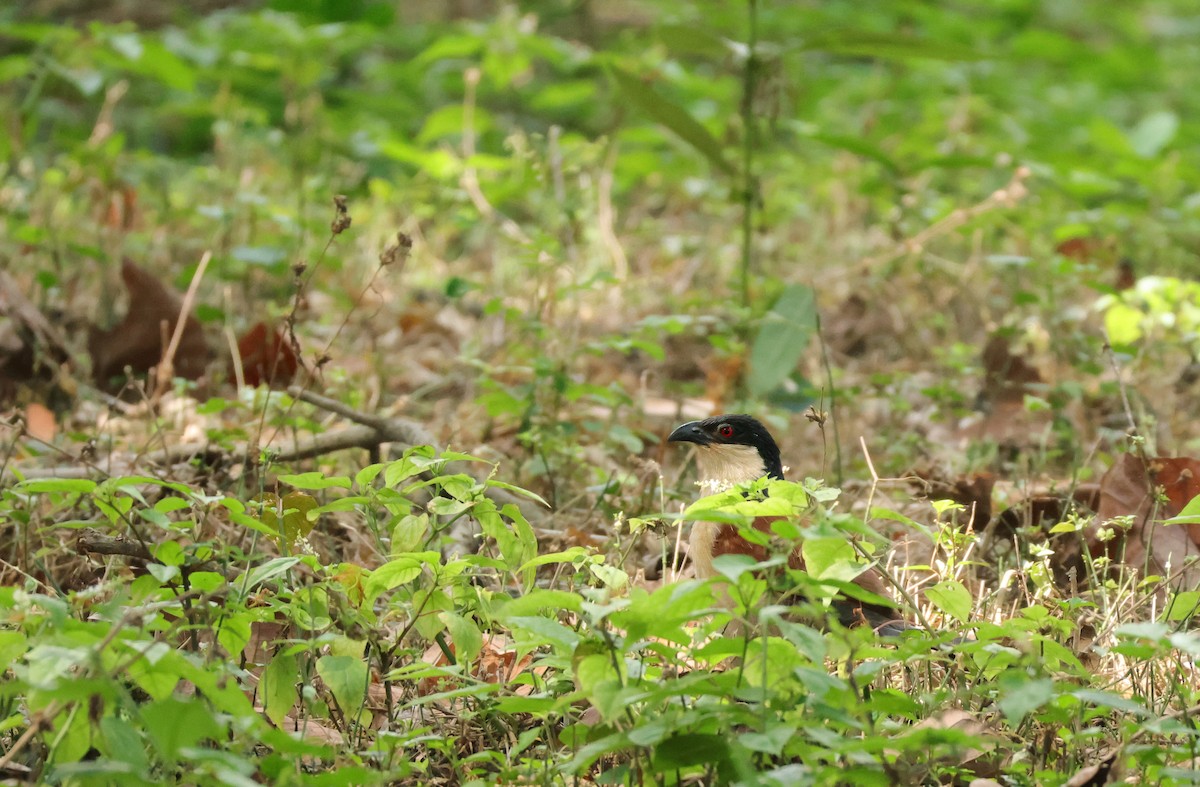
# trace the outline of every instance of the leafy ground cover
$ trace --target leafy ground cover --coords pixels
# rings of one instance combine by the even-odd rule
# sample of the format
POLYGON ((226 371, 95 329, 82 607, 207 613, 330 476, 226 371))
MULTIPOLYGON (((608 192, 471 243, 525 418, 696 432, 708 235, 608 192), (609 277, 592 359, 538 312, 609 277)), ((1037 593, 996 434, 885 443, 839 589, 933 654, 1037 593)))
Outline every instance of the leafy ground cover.
POLYGON ((894 2, 410 3, 276 1, 151 10, 28 3, 0 10, 0 315, 0 387, 6 414, 0 520, 0 767, 6 778, 52 783, 1022 784, 1193 783, 1197 750, 1198 475, 1196 250, 1200 235, 1197 14, 1191 3, 894 2), (698 502, 688 458, 663 438, 680 421, 722 411, 755 412, 778 434, 791 481, 698 502), (759 506, 792 515, 770 541, 779 554, 802 541, 809 571, 780 575, 724 559, 721 582, 697 582, 674 556, 696 514, 737 519, 759 506), (887 569, 900 611, 922 627, 891 639, 821 621, 826 603, 871 561, 887 569), (803 613, 779 602, 799 586, 803 613))

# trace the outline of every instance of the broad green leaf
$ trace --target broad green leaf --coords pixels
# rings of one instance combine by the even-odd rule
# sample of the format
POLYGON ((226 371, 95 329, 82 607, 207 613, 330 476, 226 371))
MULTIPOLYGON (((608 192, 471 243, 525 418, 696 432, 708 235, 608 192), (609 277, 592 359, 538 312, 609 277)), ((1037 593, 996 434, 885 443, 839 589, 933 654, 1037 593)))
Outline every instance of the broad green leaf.
POLYGON ((1164 524, 1185 524, 1200 523, 1200 494, 1190 500, 1180 511, 1177 515, 1168 519, 1164 520, 1164 524))
POLYGON ((877 33, 861 31, 836 31, 811 37, 804 42, 801 49, 818 50, 836 54, 885 59, 929 59, 953 61, 970 61, 984 59, 984 54, 972 47, 947 41, 916 37, 899 33, 877 33))
POLYGON ((259 585, 285 573, 301 560, 297 557, 278 557, 258 566, 249 571, 243 585, 243 580, 238 580, 235 586, 248 592, 259 585))
POLYGON ((655 31, 658 37, 668 49, 677 54, 697 55, 709 58, 720 58, 725 56, 729 49, 725 40, 703 27, 695 25, 669 24, 660 26, 655 31))
POLYGON ((748 555, 731 553, 719 555, 712 560, 713 567, 716 572, 727 579, 732 583, 736 583, 741 575, 753 569, 757 564, 753 558, 748 555))
POLYGON ((128 720, 117 716, 106 716, 100 720, 99 728, 101 739, 100 747, 106 758, 127 765, 132 772, 144 778, 147 771, 148 763, 145 744, 138 731, 128 720))
POLYGON ((276 726, 281 725, 298 698, 297 685, 300 679, 299 667, 296 655, 282 652, 277 653, 262 674, 259 692, 267 716, 276 726))
POLYGON ((972 596, 962 583, 956 580, 945 580, 925 589, 925 596, 942 611, 959 621, 964 623, 968 620, 973 604, 972 596))
POLYGON ((844 538, 810 538, 804 540, 801 547, 807 573, 815 579, 826 579, 850 581, 869 566, 859 558, 852 544, 844 538))
POLYGON ((26 652, 28 645, 27 637, 19 631, 9 630, 0 630, 0 664, 11 665, 26 652))
POLYGON ((416 552, 398 556, 371 572, 364 585, 368 596, 375 596, 382 592, 415 580, 421 573, 426 565, 437 565, 440 561, 440 554, 436 552, 416 552))
POLYGON ((337 701, 339 706, 347 718, 356 718, 365 696, 368 677, 368 667, 363 659, 350 656, 341 656, 327 655, 317 660, 317 672, 337 701))
POLYGON ((1041 707, 1054 697, 1054 682, 1050 679, 1033 679, 1018 675, 1012 680, 1008 680, 998 702, 999 707, 1011 724, 1015 725, 1027 715, 1041 707))
POLYGON ((33 479, 22 482, 15 486, 15 491, 23 493, 45 493, 58 492, 89 493, 96 489, 97 483, 88 479, 68 479, 46 478, 44 479, 33 479))
POLYGON ((346 476, 328 476, 318 471, 298 474, 285 474, 278 477, 279 482, 292 486, 297 489, 320 490, 331 488, 344 488, 349 489, 352 481, 346 476))
POLYGON ((581 546, 575 546, 561 552, 549 553, 536 557, 528 561, 520 567, 521 571, 531 568, 554 563, 574 563, 591 555, 591 550, 581 546))
POLYGON ((580 612, 583 598, 577 594, 562 590, 554 590, 537 588, 524 595, 507 602, 500 609, 497 616, 502 620, 506 620, 512 617, 518 617, 545 610, 580 612))
POLYGON ((404 515, 393 529, 391 540, 391 549, 394 554, 407 553, 415 551, 424 544, 430 526, 428 514, 423 514, 417 515, 404 515))
POLYGON ((750 351, 750 370, 747 382, 750 394, 755 397, 765 397, 791 375, 808 345, 816 325, 816 305, 812 289, 806 285, 794 284, 785 289, 762 321, 750 351))
POLYGON ((1165 620, 1172 621, 1178 621, 1190 619, 1200 613, 1200 591, 1189 590, 1176 593, 1172 596, 1166 611, 1165 620))
POLYGON ((221 622, 217 634, 219 642, 224 650, 235 658, 238 658, 250 640, 252 633, 252 615, 245 611, 231 611, 221 622))
POLYGON ((1170 144, 1177 134, 1180 123, 1178 116, 1172 111, 1158 111, 1148 115, 1129 133, 1129 144, 1137 154, 1143 158, 1152 158, 1160 154, 1165 147, 1170 144))
POLYGON ((684 109, 632 74, 618 67, 613 67, 611 72, 619 88, 626 99, 651 118, 666 127, 706 157, 712 165, 729 175, 735 175, 735 169, 725 158, 724 151, 720 142, 684 109))
POLYGON ((183 748, 193 746, 205 739, 220 740, 222 735, 212 712, 199 698, 184 700, 172 697, 141 706, 140 713, 143 728, 149 733, 159 754, 167 761, 174 761, 183 748))
POLYGON ((473 664, 483 647, 482 635, 477 624, 471 618, 446 611, 441 613, 441 617, 447 628, 454 646, 456 661, 461 664, 473 664))
POLYGON ((1143 334, 1142 327, 1143 313, 1137 309, 1120 302, 1115 302, 1107 309, 1104 316, 1105 327, 1110 343, 1116 347, 1128 347, 1140 340, 1143 334))

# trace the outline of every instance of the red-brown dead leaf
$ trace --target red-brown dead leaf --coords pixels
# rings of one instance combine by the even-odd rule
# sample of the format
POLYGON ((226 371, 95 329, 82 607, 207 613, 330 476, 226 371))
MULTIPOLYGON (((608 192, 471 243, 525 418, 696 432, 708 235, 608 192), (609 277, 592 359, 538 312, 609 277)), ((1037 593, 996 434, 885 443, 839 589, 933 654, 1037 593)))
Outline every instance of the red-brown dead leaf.
POLYGON ((1101 487, 1097 484, 1081 484, 1068 495, 1035 494, 997 515, 992 539, 1010 544, 1020 531, 1025 530, 1023 538, 1046 543, 1052 551, 1050 565, 1056 583, 1061 587, 1074 589, 1086 582, 1087 574, 1083 558, 1083 540, 1078 532, 1049 533, 1053 526, 1065 520, 1074 513, 1083 516, 1092 514, 1098 509, 1101 487))
POLYGON ((1134 287, 1137 280, 1136 273, 1133 261, 1128 258, 1122 258, 1118 261, 1117 270, 1117 276, 1114 287, 1117 291, 1122 291, 1130 289, 1134 287))
POLYGON ((1001 334, 994 334, 988 341, 983 351, 982 356, 985 373, 984 389, 981 393, 982 397, 991 402, 1015 401, 1023 403, 1025 395, 1033 390, 1032 386, 1042 383, 1043 379, 1039 371, 1023 357, 1013 353, 1008 339, 1001 334))
POLYGON ((984 472, 971 474, 953 479, 945 479, 928 472, 917 470, 912 474, 921 480, 921 493, 930 500, 951 500, 967 508, 972 514, 972 521, 977 529, 981 529, 991 520, 992 506, 992 493, 995 483, 994 475, 984 472))
POLYGON ((1188 502, 1200 492, 1200 461, 1183 457, 1161 457, 1145 461, 1132 454, 1124 454, 1101 480, 1097 522, 1088 532, 1088 545, 1093 556, 1106 555, 1115 560, 1121 558, 1120 548, 1124 546, 1123 563, 1148 573, 1171 577, 1168 572, 1178 572, 1186 586, 1193 587, 1200 581, 1200 567, 1183 568, 1188 558, 1200 557, 1200 526, 1160 525, 1161 520, 1176 516, 1188 502), (1117 537, 1104 543, 1098 536, 1105 524, 1115 517, 1132 517, 1132 524, 1128 531, 1117 530, 1117 537), (1160 492, 1166 497, 1165 502, 1157 499, 1160 492))
MULTIPOLYGON (((119 379, 127 367, 135 374, 144 374, 159 363, 181 314, 182 300, 179 294, 127 258, 122 265, 121 276, 129 295, 128 311, 122 321, 110 330, 91 329, 88 343, 95 381, 109 391, 120 389, 119 379)), ((195 381, 205 373, 209 358, 209 352, 200 323, 190 313, 185 319, 183 333, 173 360, 175 375, 195 381)))
POLYGON ((1111 252, 1111 244, 1100 238, 1089 236, 1078 236, 1062 241, 1056 246, 1055 251, 1061 255, 1081 262, 1085 262, 1109 256, 1111 252))
POLYGON ((896 348, 895 336, 899 329, 892 314, 877 302, 872 303, 859 293, 853 293, 826 318, 822 317, 822 333, 829 347, 840 353, 853 357, 861 356, 875 348, 896 348))
MULTIPOLYGON (((509 646, 505 637, 497 634, 484 635, 483 648, 471 667, 470 674, 476 678, 485 682, 501 684, 508 683, 527 669, 534 658, 528 653, 518 659, 516 650, 509 646)), ((424 696, 452 688, 454 677, 423 677, 417 685, 417 694, 424 696)), ((423 661, 434 666, 448 666, 451 662, 436 642, 429 647, 423 657, 423 661)), ((532 689, 532 685, 517 686, 516 694, 528 694, 532 689)), ((453 643, 448 642, 451 653, 456 652, 453 643)))
POLYGON ((1019 447, 1031 443, 1050 420, 1050 413, 1043 411, 1034 414, 1026 409, 1025 397, 1036 392, 1044 379, 1038 369, 1011 349, 1008 339, 1002 334, 995 334, 988 341, 981 355, 985 373, 983 384, 977 398, 977 405, 984 414, 961 428, 961 436, 969 440, 988 439, 1002 445, 1019 447))
POLYGON ((53 441, 57 432, 57 425, 54 413, 42 403, 32 402, 25 407, 25 428, 28 434, 37 439, 48 443, 53 441))
POLYGON ((294 377, 299 367, 298 359, 290 343, 279 329, 270 327, 264 322, 258 322, 238 340, 238 352, 241 363, 244 383, 253 388, 265 383, 273 387, 286 386, 294 377))

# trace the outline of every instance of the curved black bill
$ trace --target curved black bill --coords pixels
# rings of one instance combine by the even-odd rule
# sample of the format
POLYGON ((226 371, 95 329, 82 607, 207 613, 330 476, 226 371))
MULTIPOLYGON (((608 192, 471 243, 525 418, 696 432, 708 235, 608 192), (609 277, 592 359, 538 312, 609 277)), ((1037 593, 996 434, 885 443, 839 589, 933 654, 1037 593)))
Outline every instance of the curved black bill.
POLYGON ((701 428, 699 421, 693 421, 682 425, 676 428, 668 437, 668 442, 689 442, 701 445, 705 445, 713 442, 711 437, 701 428))

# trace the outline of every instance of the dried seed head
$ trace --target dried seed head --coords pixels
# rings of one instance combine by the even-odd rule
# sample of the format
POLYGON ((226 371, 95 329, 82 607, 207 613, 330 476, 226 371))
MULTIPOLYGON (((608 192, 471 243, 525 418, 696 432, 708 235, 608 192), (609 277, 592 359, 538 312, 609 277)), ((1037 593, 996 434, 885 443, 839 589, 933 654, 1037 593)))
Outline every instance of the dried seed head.
POLYGON ((380 255, 380 262, 381 266, 388 266, 398 262, 403 263, 407 258, 413 246, 413 242, 410 236, 403 232, 397 232, 396 238, 396 242, 386 247, 380 255))
POLYGON ((352 219, 348 212, 347 203, 347 197, 344 195, 335 195, 333 199, 335 206, 335 216, 331 224, 331 230, 333 235, 339 235, 351 226, 352 219))

